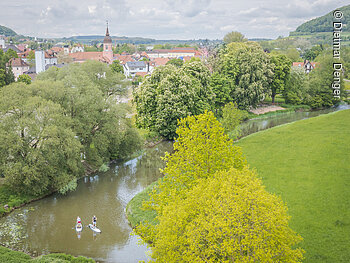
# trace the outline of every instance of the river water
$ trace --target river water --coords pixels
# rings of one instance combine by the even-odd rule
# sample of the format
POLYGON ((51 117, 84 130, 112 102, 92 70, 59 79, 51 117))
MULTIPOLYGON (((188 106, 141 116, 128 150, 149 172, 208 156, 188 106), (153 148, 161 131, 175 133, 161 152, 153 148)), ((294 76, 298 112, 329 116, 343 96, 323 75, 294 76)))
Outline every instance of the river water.
MULTIPOLYGON (((132 231, 125 216, 125 208, 127 204, 135 195, 160 177, 159 169, 164 166, 161 156, 167 151, 172 151, 172 142, 163 142, 153 148, 145 150, 144 154, 130 161, 111 164, 108 172, 100 173, 82 178, 78 184, 77 190, 64 196, 55 194, 16 210, 7 216, 0 219, 0 244, 18 250, 24 251, 36 255, 57 252, 62 252, 77 256, 81 255, 94 258, 98 262, 130 263, 148 259, 146 245, 138 245, 138 236, 130 235, 132 231), (102 234, 95 234, 86 227, 79 236, 74 229, 76 217, 80 216, 84 225, 90 224, 92 215, 97 215, 97 225, 102 230, 102 234)), ((349 108, 347 105, 337 108, 312 112, 301 112, 281 114, 264 118, 249 120, 241 125, 242 133, 246 135, 278 125, 327 113, 341 109, 349 108)))

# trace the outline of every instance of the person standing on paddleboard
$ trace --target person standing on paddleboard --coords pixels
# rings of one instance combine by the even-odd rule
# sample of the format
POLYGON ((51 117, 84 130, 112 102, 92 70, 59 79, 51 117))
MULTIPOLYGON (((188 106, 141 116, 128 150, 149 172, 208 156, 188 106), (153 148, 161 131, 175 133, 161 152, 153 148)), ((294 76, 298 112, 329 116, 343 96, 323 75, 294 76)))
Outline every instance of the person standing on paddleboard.
POLYGON ((77 224, 81 224, 81 220, 79 216, 77 218, 77 224))
POLYGON ((96 227, 97 219, 95 215, 94 215, 92 219, 92 223, 94 227, 96 227))

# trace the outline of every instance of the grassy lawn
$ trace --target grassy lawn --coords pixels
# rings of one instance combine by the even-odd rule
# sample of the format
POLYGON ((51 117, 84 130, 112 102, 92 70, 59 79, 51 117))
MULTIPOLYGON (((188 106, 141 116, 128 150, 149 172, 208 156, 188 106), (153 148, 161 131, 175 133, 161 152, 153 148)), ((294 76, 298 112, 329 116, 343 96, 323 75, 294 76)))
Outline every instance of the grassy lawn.
POLYGON ((29 202, 34 199, 39 197, 22 194, 15 193, 8 188, 8 187, 0 183, 0 217, 4 215, 10 211, 14 207, 16 207, 29 202), (8 205, 8 209, 4 209, 4 205, 8 205))
POLYGON ((289 208, 289 213, 292 217, 289 225, 304 238, 301 245, 306 250, 305 262, 349 262, 350 256, 350 156, 350 109, 288 124, 250 135, 236 143, 241 146, 251 168, 256 168, 268 191, 280 195, 289 208))
POLYGON ((149 192, 153 187, 156 182, 151 183, 146 189, 136 195, 135 196, 128 204, 126 208, 126 213, 128 220, 130 223, 132 227, 134 227, 140 223, 141 221, 143 222, 147 221, 153 224, 154 224, 158 223, 155 221, 156 213, 155 211, 148 211, 150 210, 145 211, 141 209, 142 205, 143 202, 149 200, 149 192))
POLYGON ((91 263, 96 262, 92 259, 91 259, 83 257, 73 257, 73 256, 60 253, 45 255, 36 258, 32 258, 28 255, 22 252, 14 251, 4 247, 0 246, 0 262, 13 263, 47 263, 51 262, 64 263, 70 263, 68 262, 77 263, 91 263))

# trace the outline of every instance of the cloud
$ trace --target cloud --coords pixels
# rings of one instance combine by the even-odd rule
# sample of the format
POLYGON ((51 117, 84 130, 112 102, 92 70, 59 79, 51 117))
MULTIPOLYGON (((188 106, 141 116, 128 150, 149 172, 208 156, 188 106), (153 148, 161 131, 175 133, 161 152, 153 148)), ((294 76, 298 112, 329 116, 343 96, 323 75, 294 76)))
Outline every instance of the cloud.
POLYGON ((263 3, 259 0, 240 1, 224 0, 146 0, 40 0, 30 2, 26 0, 0 1, 0 24, 7 26, 22 34, 43 37, 59 37, 75 35, 101 35, 105 33, 106 20, 109 20, 110 34, 121 36, 133 36, 150 37, 160 39, 181 39, 208 38, 212 39, 221 38, 230 31, 239 31, 249 38, 260 37, 275 38, 281 35, 287 35, 302 23, 317 16, 323 15, 341 6, 348 4, 348 0, 267 0, 263 3))

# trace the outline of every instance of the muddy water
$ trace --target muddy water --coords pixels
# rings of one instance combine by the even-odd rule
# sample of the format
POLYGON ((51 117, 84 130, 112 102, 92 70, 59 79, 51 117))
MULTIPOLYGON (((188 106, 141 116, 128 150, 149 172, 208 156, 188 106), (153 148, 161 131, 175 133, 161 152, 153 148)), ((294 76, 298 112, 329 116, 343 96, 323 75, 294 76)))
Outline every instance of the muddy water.
POLYGON ((158 169, 164 166, 160 156, 164 156, 164 151, 171 151, 173 145, 169 142, 164 142, 151 149, 147 149, 143 155, 127 162, 112 164, 109 171, 82 178, 78 184, 77 190, 64 196, 54 195, 33 203, 15 211, 9 215, 0 219, 0 243, 14 249, 36 254, 42 254, 56 252, 62 252, 76 256, 81 255, 93 258, 101 262, 138 262, 138 260, 148 260, 145 253, 148 249, 145 245, 138 246, 138 236, 130 236, 131 229, 125 216, 125 207, 132 197, 161 176, 158 169), (81 217, 83 225, 90 223, 93 215, 97 216, 97 225, 102 230, 102 234, 95 234, 88 228, 84 228, 79 236, 73 228, 77 215, 81 217))

